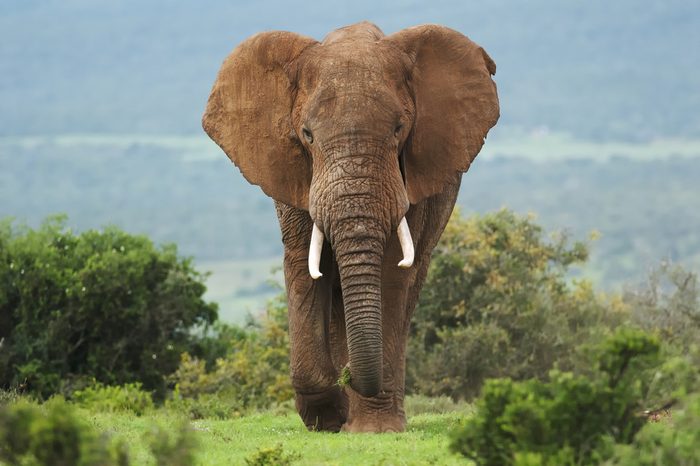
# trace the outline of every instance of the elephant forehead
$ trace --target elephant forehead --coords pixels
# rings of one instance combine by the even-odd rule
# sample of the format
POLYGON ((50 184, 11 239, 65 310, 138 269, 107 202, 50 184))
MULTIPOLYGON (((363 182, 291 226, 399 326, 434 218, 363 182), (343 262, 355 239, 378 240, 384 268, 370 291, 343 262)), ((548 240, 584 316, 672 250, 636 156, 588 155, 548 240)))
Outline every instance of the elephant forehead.
POLYGON ((396 70, 388 61, 369 54, 362 56, 355 54, 344 55, 340 54, 329 54, 319 60, 318 67, 313 79, 309 79, 305 87, 309 95, 314 94, 320 99, 332 99, 351 95, 377 98, 395 91, 396 84, 401 81, 396 70))
POLYGON ((389 89, 381 79, 366 79, 349 84, 342 79, 330 80, 320 85, 311 95, 307 102, 306 108, 308 117, 324 120, 328 123, 334 123, 366 120, 370 123, 378 123, 385 119, 394 121, 400 114, 402 108, 398 99, 389 89))
POLYGON ((344 41, 344 42, 314 47, 312 52, 305 56, 305 62, 302 71, 301 81, 308 87, 313 87, 323 83, 331 83, 339 87, 355 87, 365 85, 376 85, 383 82, 401 80, 403 76, 403 64, 398 56, 389 52, 387 48, 379 46, 377 42, 357 41, 344 41))
POLYGON ((297 99, 299 111, 295 111, 295 122, 314 121, 316 125, 326 125, 331 123, 360 125, 364 123, 385 126, 381 123, 386 120, 387 125, 393 124, 403 114, 410 113, 410 99, 406 89, 401 59, 397 56, 392 55, 386 47, 381 47, 375 42, 360 41, 356 42, 346 41, 341 43, 319 46, 303 58, 305 62, 301 70, 297 99))

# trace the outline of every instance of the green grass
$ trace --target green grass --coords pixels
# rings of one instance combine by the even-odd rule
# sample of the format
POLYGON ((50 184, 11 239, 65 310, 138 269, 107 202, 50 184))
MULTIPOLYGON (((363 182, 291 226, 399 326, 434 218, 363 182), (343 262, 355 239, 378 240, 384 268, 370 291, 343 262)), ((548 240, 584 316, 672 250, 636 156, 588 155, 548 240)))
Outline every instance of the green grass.
MULTIPOLYGON (((454 412, 442 414, 422 414, 410 418, 406 432, 399 434, 337 434, 308 432, 297 415, 293 413, 280 414, 262 413, 231 420, 200 420, 190 422, 199 443, 196 456, 198 465, 232 465, 245 464, 245 460, 261 448, 271 448, 281 445, 284 452, 298 458, 291 464, 298 465, 388 465, 465 464, 463 459, 449 452, 448 448, 449 438, 448 433, 456 427, 464 415, 454 412)), ((98 429, 125 440, 130 449, 132 464, 154 465, 145 440, 149 431, 158 425, 173 433, 182 422, 182 418, 164 410, 158 410, 149 415, 139 417, 126 413, 98 413, 83 411, 87 419, 98 429)))

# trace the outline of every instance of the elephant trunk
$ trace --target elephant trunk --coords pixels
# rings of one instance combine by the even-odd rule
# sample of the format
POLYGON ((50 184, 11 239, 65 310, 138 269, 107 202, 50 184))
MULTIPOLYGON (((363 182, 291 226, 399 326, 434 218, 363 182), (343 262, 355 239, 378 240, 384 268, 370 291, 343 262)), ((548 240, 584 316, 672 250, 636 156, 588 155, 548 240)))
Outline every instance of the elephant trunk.
POLYGON ((361 395, 367 397, 375 396, 381 391, 383 368, 381 276, 385 247, 392 230, 402 224, 402 246, 404 257, 401 267, 409 267, 413 261, 413 246, 405 220, 401 221, 408 209, 408 199, 402 180, 398 159, 395 155, 372 147, 368 141, 340 140, 335 143, 327 143, 327 160, 335 160, 332 165, 326 166, 315 160, 314 172, 328 176, 313 177, 309 200, 309 214, 314 221, 309 258, 309 271, 312 277, 320 276, 318 264, 325 234, 332 247, 338 267, 343 298, 350 371, 350 386, 361 395))
POLYGON ((360 235, 353 234, 349 237, 336 239, 334 246, 339 269, 344 305, 351 381, 350 386, 362 396, 370 397, 378 394, 381 389, 382 377, 382 311, 381 288, 381 268, 385 239, 384 235, 371 235, 366 232, 370 229, 365 223, 354 230, 364 232, 360 235))

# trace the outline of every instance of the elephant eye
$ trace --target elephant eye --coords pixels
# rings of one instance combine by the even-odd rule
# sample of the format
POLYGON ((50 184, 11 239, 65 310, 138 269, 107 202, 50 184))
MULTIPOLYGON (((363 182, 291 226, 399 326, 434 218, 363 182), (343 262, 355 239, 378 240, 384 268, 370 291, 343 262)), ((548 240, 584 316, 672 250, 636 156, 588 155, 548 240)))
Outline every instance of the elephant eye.
POLYGON ((398 124, 395 128, 394 132, 394 136, 397 137, 398 137, 400 133, 403 126, 402 124, 398 124))
POLYGON ((304 137, 309 144, 312 144, 314 139, 313 136, 312 132, 306 128, 302 128, 302 133, 304 137))

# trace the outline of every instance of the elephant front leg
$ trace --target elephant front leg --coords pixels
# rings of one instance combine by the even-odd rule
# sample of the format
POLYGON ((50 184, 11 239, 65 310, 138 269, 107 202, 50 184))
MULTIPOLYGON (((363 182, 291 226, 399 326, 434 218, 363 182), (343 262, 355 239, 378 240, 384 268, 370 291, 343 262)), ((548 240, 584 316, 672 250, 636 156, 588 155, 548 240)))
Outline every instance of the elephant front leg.
POLYGON ((277 212, 280 223, 285 248, 284 269, 288 299, 290 350, 290 368, 292 384, 296 394, 296 408, 308 430, 339 431, 347 417, 347 397, 337 384, 338 374, 331 356, 330 326, 332 299, 332 283, 335 275, 332 254, 328 245, 324 246, 321 258, 322 277, 316 280, 310 278, 307 263, 312 224, 307 212, 277 203, 277 212))

